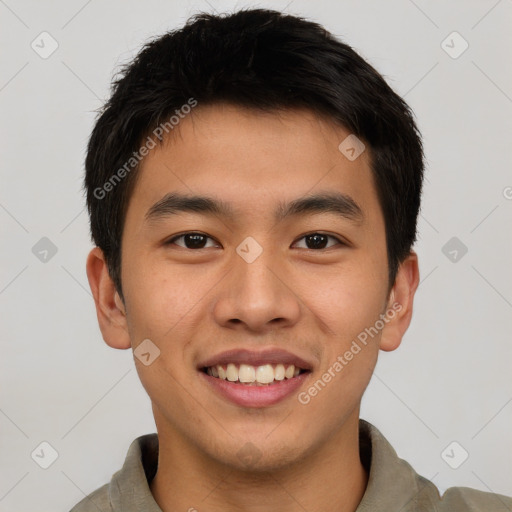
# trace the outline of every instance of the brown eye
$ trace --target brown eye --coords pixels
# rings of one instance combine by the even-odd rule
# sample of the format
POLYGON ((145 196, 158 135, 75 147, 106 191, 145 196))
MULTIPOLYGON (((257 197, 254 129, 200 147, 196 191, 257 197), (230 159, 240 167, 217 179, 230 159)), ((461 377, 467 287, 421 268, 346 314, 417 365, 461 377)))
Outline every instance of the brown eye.
POLYGON ((166 245, 171 245, 174 243, 179 246, 188 249, 201 249, 205 248, 208 239, 212 240, 210 237, 201 233, 194 232, 190 232, 175 237, 166 242, 166 245), (182 240, 182 243, 176 243, 177 240, 182 240))
POLYGON ((312 233, 304 236, 299 240, 305 240, 306 247, 303 248, 317 250, 321 249, 325 249, 329 239, 335 240, 339 244, 344 245, 343 242, 334 236, 320 233, 312 233))

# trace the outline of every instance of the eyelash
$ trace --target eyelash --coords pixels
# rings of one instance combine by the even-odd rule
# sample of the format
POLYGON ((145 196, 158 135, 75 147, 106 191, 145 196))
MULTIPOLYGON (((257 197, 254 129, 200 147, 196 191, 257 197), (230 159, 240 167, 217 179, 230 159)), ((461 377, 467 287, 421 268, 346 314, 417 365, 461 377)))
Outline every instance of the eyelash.
MULTIPOLYGON (((211 240, 215 240, 213 238, 203 233, 199 232, 195 232, 186 232, 176 236, 168 240, 164 245, 171 245, 177 240, 187 235, 199 235, 207 238, 211 240)), ((316 235, 321 235, 336 240, 340 246, 346 246, 347 244, 337 237, 325 233, 317 232, 312 232, 301 236, 298 240, 301 240, 309 236, 316 235)), ((327 248, 317 249, 312 249, 306 248, 306 249, 317 252, 331 248, 332 246, 327 248)), ((197 249, 193 249, 181 246, 178 246, 188 250, 197 251, 208 247, 205 247, 197 249)))

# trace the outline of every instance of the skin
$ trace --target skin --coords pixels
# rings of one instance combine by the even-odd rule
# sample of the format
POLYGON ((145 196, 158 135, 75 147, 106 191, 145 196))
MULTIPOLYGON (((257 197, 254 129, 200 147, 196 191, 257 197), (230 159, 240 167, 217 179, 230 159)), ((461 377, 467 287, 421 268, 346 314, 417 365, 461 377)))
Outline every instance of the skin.
POLYGON ((413 300, 419 279, 417 256, 413 251, 402 263, 390 290, 384 221, 369 165, 369 150, 352 162, 337 149, 349 131, 304 109, 262 114, 226 104, 199 106, 181 122, 163 146, 153 149, 144 161, 129 205, 122 240, 122 270, 123 302, 114 288, 101 250, 95 247, 87 258, 87 273, 103 338, 110 347, 134 350, 147 337, 162 351, 149 367, 134 358, 140 379, 151 400, 160 443, 158 472, 149 487, 163 512, 179 510, 238 511, 354 511, 361 500, 369 478, 359 458, 358 424, 361 399, 376 365, 379 350, 396 350, 411 320, 413 300), (271 407, 245 408, 233 404, 211 390, 199 376, 195 366, 205 358, 233 348, 285 348, 314 363, 313 372, 298 392, 305 391, 350 347, 353 340, 396 303, 402 307, 384 327, 306 406, 298 402, 296 393, 271 407), (286 202, 315 193, 334 190, 349 195, 362 208, 364 218, 359 223, 328 213, 298 215, 276 223, 272 214, 278 202, 286 202), (238 214, 232 219, 198 213, 180 213, 151 224, 144 222, 146 211, 169 191, 210 196, 229 202, 238 214), (251 264, 240 257, 235 249, 249 235, 261 245, 263 253, 251 264), (165 245, 170 239, 185 232, 199 232, 207 235, 204 249, 187 248, 184 238, 165 245), (257 459, 249 468, 237 454, 247 442, 258 451, 257 459), (339 238, 328 238, 324 249, 308 245, 304 236, 318 232, 339 238))

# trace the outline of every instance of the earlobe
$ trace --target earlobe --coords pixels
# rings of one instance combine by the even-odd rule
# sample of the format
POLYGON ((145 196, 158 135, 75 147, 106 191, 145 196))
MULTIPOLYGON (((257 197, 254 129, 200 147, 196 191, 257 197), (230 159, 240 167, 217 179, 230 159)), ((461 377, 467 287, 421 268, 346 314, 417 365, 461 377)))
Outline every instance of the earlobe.
POLYGON ((115 288, 115 285, 108 272, 108 268, 103 253, 100 248, 96 247, 90 251, 87 260, 86 267, 87 275, 95 303, 99 326, 104 340, 110 347, 120 349, 126 349, 131 348, 126 319, 126 312, 121 300, 115 288))
POLYGON ((400 345, 402 338, 410 324, 412 316, 414 296, 419 283, 419 275, 418 260, 416 252, 412 251, 401 264, 398 270, 393 287, 389 295, 386 312, 387 321, 382 333, 380 341, 380 349, 384 351, 391 351, 396 349, 400 345))

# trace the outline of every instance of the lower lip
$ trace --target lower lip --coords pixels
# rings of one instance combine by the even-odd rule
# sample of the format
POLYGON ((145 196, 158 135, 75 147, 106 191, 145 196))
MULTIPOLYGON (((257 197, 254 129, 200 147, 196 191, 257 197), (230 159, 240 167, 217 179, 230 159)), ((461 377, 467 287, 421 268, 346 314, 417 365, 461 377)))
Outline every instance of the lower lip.
POLYGON ((276 404, 293 394, 304 382, 312 372, 304 372, 290 379, 285 379, 274 384, 262 386, 239 384, 211 376, 199 370, 200 374, 213 389, 232 402, 240 406, 255 408, 269 406, 276 404))

